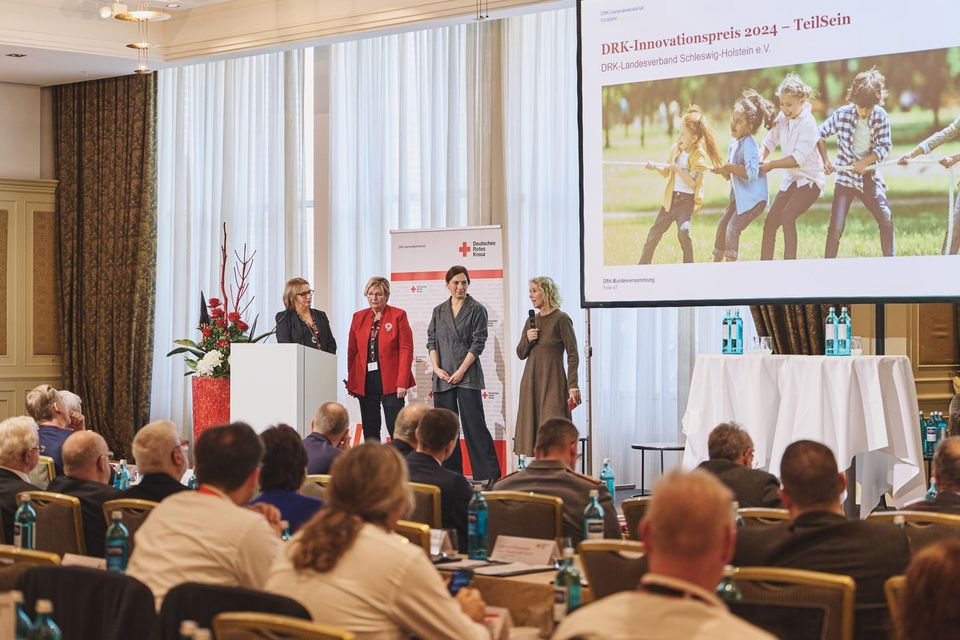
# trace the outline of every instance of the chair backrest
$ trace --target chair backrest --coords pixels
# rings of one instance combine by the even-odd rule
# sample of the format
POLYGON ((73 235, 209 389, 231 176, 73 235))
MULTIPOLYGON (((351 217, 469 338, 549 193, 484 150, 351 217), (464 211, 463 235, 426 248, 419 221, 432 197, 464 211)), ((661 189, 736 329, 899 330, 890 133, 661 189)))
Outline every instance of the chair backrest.
POLYGON ((639 524, 647 509, 652 498, 651 496, 639 496, 626 499, 620 506, 626 520, 628 532, 628 537, 630 540, 639 541, 639 536, 638 532, 639 524))
POLYGON ((886 580, 884 586, 886 599, 891 618, 894 621, 898 620, 900 615, 902 598, 906 585, 906 580, 904 575, 898 575, 890 577, 886 580))
POLYGON ((407 520, 426 524, 431 528, 441 528, 442 524, 441 517, 441 495, 439 487, 430 484, 410 482, 409 485, 414 495, 415 505, 412 513, 408 515, 407 520))
POLYGON ((746 619, 783 637, 783 629, 772 629, 768 626, 771 620, 770 613, 774 613, 773 621, 782 623, 788 618, 775 610, 797 609, 801 612, 796 621, 811 620, 810 612, 816 612, 823 616, 819 635, 813 636, 825 640, 852 640, 854 629, 855 582, 851 577, 820 572, 770 567, 740 567, 733 578, 742 592, 744 605, 763 605, 754 610, 764 614, 762 619, 753 618, 750 613, 733 605, 730 610, 746 619))
POLYGON ((10 545, 2 544, 0 547, 0 565, 18 564, 41 565, 58 565, 62 562, 60 556, 55 553, 35 550, 23 549, 10 545))
POLYGON ((617 592, 634 590, 647 570, 647 560, 644 543, 629 540, 584 540, 577 546, 581 564, 585 572, 595 600, 617 592))
POLYGON ((130 552, 132 553, 134 548, 134 535, 150 513, 159 503, 152 501, 139 499, 121 498, 103 502, 103 511, 107 526, 110 527, 112 511, 121 511, 123 518, 123 522, 129 533, 130 552))
POLYGON ((313 476, 307 476, 300 488, 299 492, 304 495, 326 501, 326 488, 325 484, 329 481, 329 476, 317 474, 313 476), (324 479, 322 485, 320 481, 314 481, 310 480, 311 477, 324 479))
POLYGON ((201 627, 210 628, 215 617, 220 614, 230 612, 260 612, 277 614, 310 621, 311 617, 304 607, 294 600, 283 596, 245 588, 195 583, 185 583, 172 588, 165 596, 159 613, 159 640, 180 640, 179 627, 182 620, 193 620, 201 627))
POLYGON ((62 555, 66 553, 85 555, 86 551, 80 500, 78 498, 58 493, 43 491, 26 491, 17 494, 17 505, 21 504, 25 495, 30 495, 33 505, 37 512, 36 531, 36 549, 56 553, 62 555))
POLYGON ((738 514, 744 521, 744 526, 777 526, 787 524, 791 520, 789 511, 785 509, 765 508, 744 508, 738 510, 738 514))
POLYGON ((396 525, 395 532, 410 542, 423 548, 429 557, 431 550, 431 532, 430 527, 426 524, 404 520, 399 520, 396 525))
POLYGON ((28 474, 30 482, 42 490, 46 489, 56 476, 55 469, 55 464, 53 458, 46 456, 40 456, 38 465, 28 474))
POLYGON ((487 502, 488 543, 491 550, 499 535, 506 535, 542 539, 553 539, 561 543, 564 536, 563 529, 563 498, 528 492, 506 491, 491 491, 482 493, 487 502))
POLYGON ((213 629, 217 640, 353 640, 357 637, 353 633, 328 626, 280 615, 251 612, 221 613, 214 618, 213 629))
POLYGON ((916 511, 889 511, 872 513, 869 517, 870 521, 881 522, 895 527, 895 519, 899 516, 904 517, 904 527, 911 549, 913 553, 932 543, 945 539, 954 538, 960 538, 960 515, 947 514, 934 512, 916 511))

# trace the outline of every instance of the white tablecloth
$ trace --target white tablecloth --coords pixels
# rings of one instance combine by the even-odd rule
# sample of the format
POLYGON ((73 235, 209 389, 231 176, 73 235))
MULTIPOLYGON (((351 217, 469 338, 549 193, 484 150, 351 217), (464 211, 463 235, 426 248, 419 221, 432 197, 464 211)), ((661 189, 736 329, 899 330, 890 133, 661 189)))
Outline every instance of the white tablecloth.
POLYGON ((706 355, 697 357, 688 402, 682 425, 686 440, 683 463, 688 470, 708 458, 707 441, 710 431, 721 422, 736 421, 752 436, 756 450, 754 464, 779 476, 780 459, 788 444, 805 438, 827 444, 835 454, 842 471, 857 457, 857 479, 861 486, 861 517, 865 517, 891 487, 897 508, 925 495, 916 391, 910 361, 904 356, 827 357, 823 356, 706 355))

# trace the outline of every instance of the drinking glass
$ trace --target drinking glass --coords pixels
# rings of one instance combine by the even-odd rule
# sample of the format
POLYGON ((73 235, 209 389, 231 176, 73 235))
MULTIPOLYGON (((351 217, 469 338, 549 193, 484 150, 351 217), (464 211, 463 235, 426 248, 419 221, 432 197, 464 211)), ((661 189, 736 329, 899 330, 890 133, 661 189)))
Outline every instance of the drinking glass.
POLYGON ((852 336, 850 340, 851 354, 852 357, 857 357, 862 355, 862 338, 859 336, 852 336))
POLYGON ((759 351, 765 355, 771 355, 773 352, 773 346, 772 337, 766 336, 759 338, 759 351))

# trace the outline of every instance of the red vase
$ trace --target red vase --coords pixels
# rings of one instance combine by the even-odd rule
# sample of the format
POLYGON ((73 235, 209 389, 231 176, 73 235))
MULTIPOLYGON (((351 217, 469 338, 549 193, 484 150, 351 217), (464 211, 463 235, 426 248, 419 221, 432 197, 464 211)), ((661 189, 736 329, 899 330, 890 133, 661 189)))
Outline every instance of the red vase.
POLYGON ((218 378, 194 375, 192 380, 193 422, 194 442, 196 442, 203 430, 213 425, 226 424, 230 422, 230 378, 218 378))

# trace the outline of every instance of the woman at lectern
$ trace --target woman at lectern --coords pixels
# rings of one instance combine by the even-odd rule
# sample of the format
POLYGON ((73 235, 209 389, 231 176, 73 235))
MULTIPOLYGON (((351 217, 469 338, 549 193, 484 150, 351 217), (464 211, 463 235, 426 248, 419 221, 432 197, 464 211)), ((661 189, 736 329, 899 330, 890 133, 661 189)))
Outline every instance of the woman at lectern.
POLYGON ((519 402, 514 445, 514 453, 532 456, 538 426, 548 419, 554 417, 570 418, 571 410, 582 402, 578 384, 579 353, 572 321, 559 307, 562 302, 557 285, 550 277, 535 277, 529 281, 529 297, 536 312, 531 310, 516 350, 518 357, 526 362, 520 385, 519 402), (567 368, 564 372, 563 353, 566 352, 567 368))
POLYGON ((359 399, 365 441, 380 441, 381 427, 381 404, 389 436, 393 438, 395 418, 404 405, 407 390, 415 385, 412 372, 413 352, 413 335, 405 310, 387 305, 390 295, 390 282, 382 277, 372 277, 363 289, 370 308, 357 311, 353 316, 349 334, 347 362, 348 366, 347 391, 359 399))
POLYGON ((336 354, 336 342, 333 336, 328 319, 325 313, 311 307, 314 291, 307 280, 297 277, 287 281, 283 296, 285 310, 276 314, 276 338, 278 343, 297 343, 333 354, 336 354))

